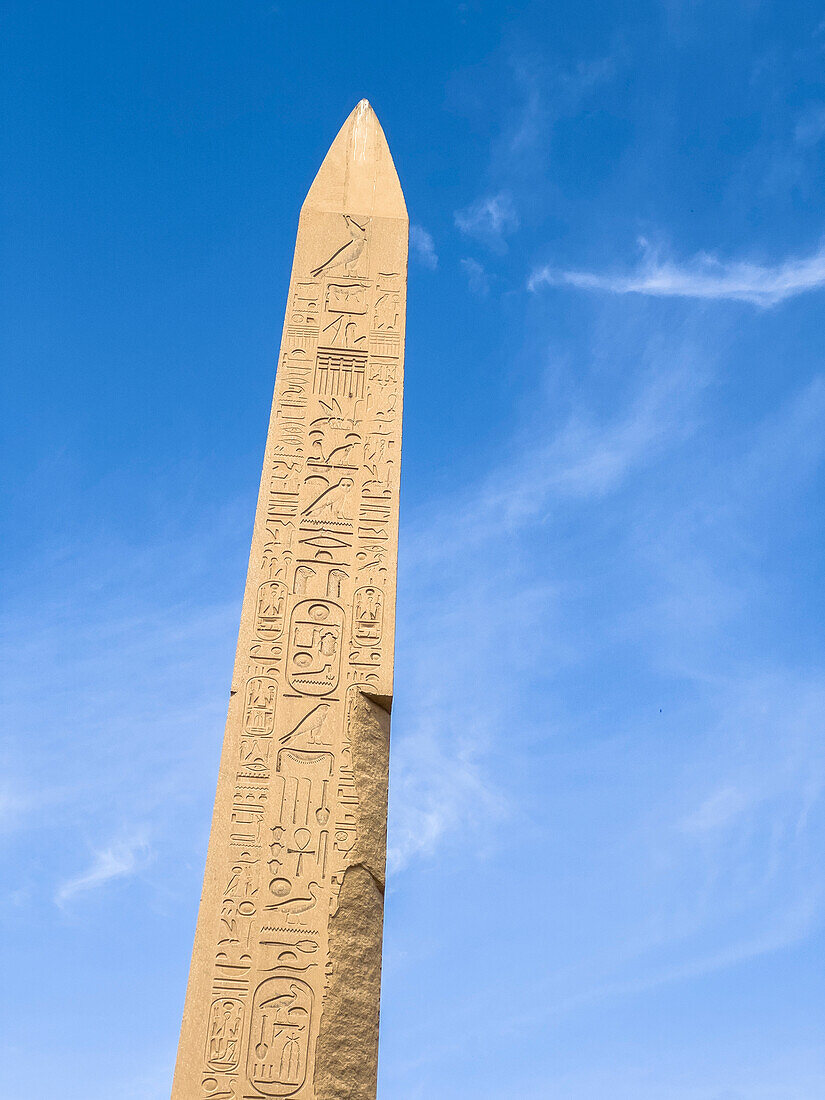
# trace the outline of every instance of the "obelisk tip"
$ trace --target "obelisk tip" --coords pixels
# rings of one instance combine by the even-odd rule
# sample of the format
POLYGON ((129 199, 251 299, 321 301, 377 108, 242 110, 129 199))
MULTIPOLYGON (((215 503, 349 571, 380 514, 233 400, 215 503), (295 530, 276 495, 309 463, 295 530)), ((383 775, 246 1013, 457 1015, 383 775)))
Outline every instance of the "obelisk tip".
POLYGON ((365 97, 353 109, 333 142, 317 174, 304 203, 304 208, 381 217, 407 218, 406 205, 383 129, 371 104, 365 97))

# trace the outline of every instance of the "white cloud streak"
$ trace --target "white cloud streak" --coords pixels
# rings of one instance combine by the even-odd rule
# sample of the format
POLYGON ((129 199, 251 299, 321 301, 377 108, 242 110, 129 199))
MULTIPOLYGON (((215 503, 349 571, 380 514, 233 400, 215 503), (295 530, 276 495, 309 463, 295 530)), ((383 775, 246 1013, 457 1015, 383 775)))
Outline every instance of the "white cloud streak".
POLYGON ((454 216, 455 224, 462 233, 479 240, 492 248, 499 250, 504 249, 504 238, 517 230, 519 226, 519 218, 511 195, 507 192, 499 192, 479 199, 464 210, 456 211, 454 216))
POLYGON ((702 834, 725 828, 734 823, 747 809, 751 802, 748 794, 735 786, 726 786, 713 792, 703 800, 699 807, 685 817, 680 826, 683 831, 690 834, 702 834))
POLYGON ((413 224, 410 228, 410 244, 414 255, 421 264, 431 270, 435 270, 438 265, 438 256, 436 252, 434 240, 431 234, 420 225, 413 224))
POLYGON ((392 792, 398 811, 394 816, 388 851, 388 866, 391 873, 401 872, 412 860, 432 857, 445 834, 459 830, 485 817, 490 822, 505 812, 504 802, 494 790, 485 776, 473 746, 468 744, 459 747, 457 753, 448 752, 440 734, 443 730, 442 722, 420 722, 414 734, 405 738, 393 760, 392 792))
POLYGON ((490 278, 482 264, 473 258, 464 258, 460 262, 468 281, 468 285, 471 292, 480 296, 485 296, 489 293, 490 287, 490 278))
POLYGON ((607 274, 579 271, 559 271, 547 265, 534 271, 528 281, 528 290, 535 291, 544 286, 564 286, 616 294, 638 294, 656 297, 670 297, 717 301, 739 301, 765 308, 775 306, 797 295, 818 289, 825 285, 825 244, 807 258, 790 259, 774 266, 767 266, 741 261, 724 261, 703 252, 684 265, 661 257, 642 239, 643 259, 636 271, 629 274, 607 274))
POLYGON ((62 907, 79 895, 102 887, 114 880, 132 876, 146 863, 150 851, 148 841, 142 832, 125 839, 116 841, 96 852, 90 866, 80 874, 63 882, 59 887, 55 896, 56 903, 62 907))

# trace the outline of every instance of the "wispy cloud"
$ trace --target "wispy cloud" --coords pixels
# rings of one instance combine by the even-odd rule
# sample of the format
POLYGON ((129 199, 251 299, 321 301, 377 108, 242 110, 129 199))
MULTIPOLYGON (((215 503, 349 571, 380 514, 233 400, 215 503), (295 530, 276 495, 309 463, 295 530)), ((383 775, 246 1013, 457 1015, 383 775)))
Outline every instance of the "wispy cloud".
MULTIPOLYGON (((415 704, 396 750, 392 827, 394 868, 443 849, 445 838, 459 836, 475 850, 502 828, 484 829, 490 804, 507 821, 517 816, 523 795, 501 783, 501 761, 526 752, 518 736, 526 719, 507 670, 517 669, 520 693, 538 672, 562 686, 559 669, 579 667, 587 677, 611 643, 640 658, 654 675, 691 685, 681 713, 661 718, 658 708, 627 706, 607 717, 600 707, 591 722, 581 709, 560 722, 558 693, 548 690, 537 740, 562 742, 560 777, 543 772, 541 806, 549 814, 568 797, 576 774, 588 776, 577 795, 586 805, 616 804, 615 832, 602 855, 588 853, 576 874, 581 897, 567 898, 572 908, 617 890, 628 906, 620 924, 609 932, 594 919, 592 956, 577 943, 569 976, 541 972, 542 998, 552 1012, 698 978, 804 941, 822 918, 822 898, 815 869, 825 771, 820 744, 825 702, 817 671, 776 668, 775 654, 739 652, 733 668, 726 657, 741 625, 730 613, 737 594, 755 608, 758 589, 720 550, 727 539, 738 547, 774 488, 762 461, 780 462, 786 489, 822 456, 810 444, 821 404, 818 385, 809 386, 755 428, 752 452, 732 458, 710 480, 696 473, 686 496, 650 488, 680 466, 684 443, 703 426, 702 396, 712 375, 711 365, 683 336, 684 344, 652 339, 643 363, 606 411, 581 406, 550 428, 540 417, 547 439, 528 431, 472 490, 446 501, 414 533, 405 532, 404 575, 417 594, 417 606, 402 616, 402 636, 429 638, 428 653, 401 651, 400 677, 415 690, 415 704), (588 560, 586 590, 596 567, 606 588, 617 562, 625 582, 635 573, 641 582, 616 597, 623 610, 600 608, 594 636, 579 637, 572 595, 582 581, 569 541, 560 557, 547 552, 546 530, 557 540, 569 540, 571 514, 585 524, 584 556, 607 515, 616 518, 608 554, 588 560), (518 624, 515 646, 495 625, 518 624), (614 793, 623 775, 634 790, 628 799, 614 793), (653 765, 657 779, 638 789, 639 776, 653 765), (801 430, 801 409, 809 411, 808 429, 801 430)), ((560 813, 569 840, 589 836, 587 815, 560 813)), ((553 864, 550 821, 544 837, 551 875, 576 857, 567 850, 553 864)))
POLYGON ((825 103, 815 103, 808 106, 797 122, 794 131, 795 140, 799 145, 810 147, 819 143, 825 136, 825 103))
POLYGON ((503 191, 479 199, 468 207, 455 213, 455 223, 461 232, 480 241, 493 249, 502 250, 505 246, 505 237, 516 231, 519 226, 519 218, 510 192, 503 191))
POLYGON ((698 807, 687 815, 680 824, 681 829, 687 833, 701 834, 723 828, 730 825, 748 808, 752 800, 747 793, 735 786, 726 786, 715 791, 705 798, 698 807))
POLYGON ((114 880, 128 877, 136 873, 145 863, 149 855, 150 850, 147 838, 144 833, 138 833, 126 839, 116 841, 96 852, 90 865, 84 872, 63 882, 56 891, 55 900, 60 907, 79 895, 99 888, 114 880))
POLYGON ((464 258, 460 262, 468 281, 469 288, 473 293, 481 296, 485 296, 489 293, 490 287, 490 278, 483 265, 473 258, 464 258))
POLYGON ((479 760, 478 745, 460 745, 450 752, 441 735, 449 716, 444 713, 435 721, 419 714, 419 727, 405 738, 394 757, 392 786, 393 816, 388 853, 388 866, 391 872, 399 873, 414 859, 432 857, 444 836, 481 820, 493 821, 505 812, 504 802, 485 774, 479 760))
POLYGON ((13 829, 24 820, 24 811, 30 806, 30 800, 24 796, 10 784, 4 784, 0 789, 0 833, 13 829))
POLYGON ((787 260, 775 266, 767 266, 741 261, 724 261, 710 254, 702 253, 683 265, 662 257, 641 238, 643 258, 637 269, 629 274, 606 274, 578 271, 562 271, 546 266, 536 269, 528 280, 528 288, 533 292, 544 286, 567 286, 616 294, 639 294, 657 297, 670 297, 722 301, 741 301, 765 308, 774 306, 794 296, 825 286, 825 246, 820 247, 811 257, 787 260))
POLYGON ((435 249, 434 239, 428 231, 419 225, 413 224, 410 228, 410 244, 414 254, 422 265, 432 270, 436 269, 438 265, 438 256, 435 249))
POLYGON ((663 368, 652 351, 646 375, 624 404, 601 419, 578 411, 565 418, 540 446, 531 433, 509 449, 510 459, 491 463, 475 487, 443 497, 436 508, 431 503, 401 536, 404 550, 399 609, 397 731, 393 745, 389 867, 396 874, 415 861, 433 856, 448 838, 471 837, 476 850, 483 847, 481 826, 509 816, 509 795, 491 772, 490 759, 511 739, 510 726, 517 721, 509 669, 517 667, 525 678, 534 665, 543 675, 545 663, 571 643, 548 627, 559 581, 546 578, 543 563, 523 548, 545 526, 550 510, 577 502, 584 506, 616 492, 654 458, 666 440, 675 445, 683 436, 678 422, 690 422, 690 406, 704 383, 703 375, 670 347, 663 368), (498 626, 507 621, 520 624, 517 634, 503 638, 498 626), (521 637, 541 638, 541 645, 525 653, 521 637))
POLYGON ((613 409, 610 416, 597 416, 583 408, 575 410, 538 446, 532 436, 512 461, 491 471, 483 490, 483 508, 476 503, 465 517, 465 529, 469 534, 484 517, 512 532, 544 516, 552 501, 578 500, 584 502, 598 500, 621 488, 629 478, 640 473, 664 449, 678 445, 694 428, 694 406, 707 381, 707 372, 689 348, 671 344, 667 350, 654 344, 642 353, 643 367, 640 379, 621 405, 613 409))
POLYGON ((510 64, 514 80, 520 94, 518 103, 500 137, 495 143, 495 158, 502 173, 512 171, 515 159, 522 161, 535 157, 536 152, 549 146, 556 122, 562 118, 575 116, 596 89, 614 77, 617 69, 617 57, 607 56, 580 60, 567 69, 538 62, 535 56, 519 52, 511 55, 510 64))

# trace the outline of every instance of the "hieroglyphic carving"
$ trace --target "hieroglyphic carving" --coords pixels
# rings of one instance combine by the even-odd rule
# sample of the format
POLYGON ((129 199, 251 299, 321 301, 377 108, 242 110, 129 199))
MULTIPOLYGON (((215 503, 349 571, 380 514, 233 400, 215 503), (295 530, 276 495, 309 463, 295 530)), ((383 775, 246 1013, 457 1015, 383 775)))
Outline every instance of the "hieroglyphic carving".
POLYGON ((250 1037, 248 1045, 247 1068, 249 1083, 267 1096, 289 1097, 299 1091, 306 1080, 309 1066, 313 997, 313 990, 307 983, 287 974, 266 978, 256 989, 250 1020, 250 1037))
POLYGON ((326 520, 330 521, 351 519, 351 515, 352 501, 350 492, 355 484, 353 477, 346 476, 334 481, 322 475, 311 474, 305 484, 312 487, 317 494, 302 512, 302 516, 312 520, 326 520))
POLYGON ((319 331, 320 307, 318 294, 319 286, 314 282, 296 282, 291 293, 290 304, 287 315, 286 337, 290 347, 308 351, 317 340, 319 331))
POLYGON ((286 586, 282 581, 274 580, 265 582, 259 586, 256 614, 256 633, 259 638, 272 642, 277 641, 283 634, 286 599, 286 586))
MULTIPOLYGON (((316 1052, 331 975, 343 962, 330 956, 330 936, 361 827, 361 785, 353 740, 353 715, 363 692, 387 701, 391 696, 406 268, 406 217, 399 191, 393 213, 357 205, 335 213, 327 204, 305 204, 288 301, 254 534, 218 796, 172 1100, 316 1100, 316 1052)), ((338 141, 384 141, 370 113, 366 138, 355 133, 355 112, 338 141)), ((348 188, 360 171, 379 172, 368 156, 350 171, 348 188)), ((362 192, 375 204, 375 180, 362 192)))
POLYGON ((344 614, 340 606, 328 600, 304 600, 296 605, 292 614, 290 632, 290 651, 287 670, 287 680, 292 689, 302 694, 316 696, 326 695, 333 691, 338 683, 340 669, 344 614))
POLYGON ((209 1017, 206 1050, 206 1068, 222 1072, 228 1072, 238 1068, 240 1053, 240 1044, 244 1007, 242 1001, 229 998, 219 998, 213 1002, 209 1017))
POLYGON ((335 272, 342 272, 346 275, 353 276, 359 275, 362 269, 362 259, 366 252, 371 219, 362 217, 358 219, 347 213, 342 213, 345 228, 351 238, 335 249, 331 256, 310 273, 313 279, 323 273, 329 275, 335 272))
POLYGON ((354 350, 350 351, 339 351, 334 348, 321 348, 317 355, 315 374, 314 393, 321 396, 349 399, 362 397, 364 393, 367 358, 367 353, 354 350))
POLYGON ((357 589, 354 598, 352 635, 352 644, 356 647, 367 647, 374 649, 380 645, 382 632, 383 604, 383 593, 377 588, 370 585, 357 589))

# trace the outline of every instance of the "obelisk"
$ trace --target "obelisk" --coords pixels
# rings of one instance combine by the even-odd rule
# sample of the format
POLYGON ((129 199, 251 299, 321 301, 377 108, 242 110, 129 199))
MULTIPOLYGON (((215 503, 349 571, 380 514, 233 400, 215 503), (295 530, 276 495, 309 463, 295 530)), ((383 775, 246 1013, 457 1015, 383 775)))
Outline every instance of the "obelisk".
POLYGON ((246 584, 215 806, 171 1100, 375 1100, 386 836, 389 722, 392 693, 408 222, 404 199, 383 131, 366 99, 353 110, 328 152, 301 210, 246 584))

